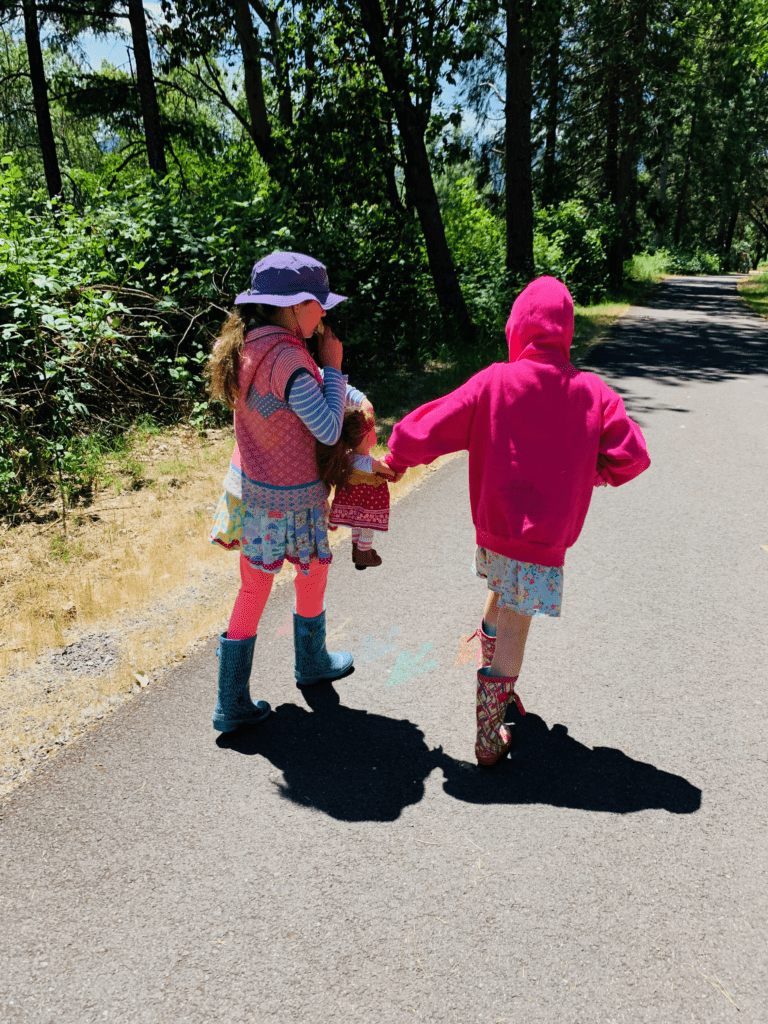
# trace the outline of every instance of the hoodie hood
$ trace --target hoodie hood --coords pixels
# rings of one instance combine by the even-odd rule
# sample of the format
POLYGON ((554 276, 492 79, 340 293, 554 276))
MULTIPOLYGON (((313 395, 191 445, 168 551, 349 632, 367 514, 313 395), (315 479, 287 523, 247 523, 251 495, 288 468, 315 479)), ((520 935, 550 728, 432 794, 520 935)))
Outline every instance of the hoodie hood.
POLYGON ((544 276, 532 281, 514 302, 506 327, 506 334, 509 350, 509 361, 514 362, 521 358, 532 358, 543 357, 547 362, 570 362, 570 348, 574 327, 574 313, 572 297, 565 285, 554 277, 544 276))

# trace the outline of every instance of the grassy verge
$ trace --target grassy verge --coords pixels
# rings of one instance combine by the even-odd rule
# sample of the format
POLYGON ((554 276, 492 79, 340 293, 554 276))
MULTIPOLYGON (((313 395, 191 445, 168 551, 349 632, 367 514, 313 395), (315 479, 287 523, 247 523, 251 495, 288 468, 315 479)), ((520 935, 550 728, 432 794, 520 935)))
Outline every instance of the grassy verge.
POLYGON ((757 314, 768 319, 768 267, 761 267, 758 272, 741 281, 738 286, 738 292, 757 314))

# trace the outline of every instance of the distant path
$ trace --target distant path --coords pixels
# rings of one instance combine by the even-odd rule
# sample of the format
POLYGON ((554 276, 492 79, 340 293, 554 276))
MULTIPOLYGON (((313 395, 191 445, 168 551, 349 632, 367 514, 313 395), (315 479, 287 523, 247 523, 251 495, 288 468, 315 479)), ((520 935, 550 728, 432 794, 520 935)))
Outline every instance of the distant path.
POLYGON ((736 299, 734 278, 674 279, 620 321, 592 361, 642 423, 654 464, 625 488, 597 491, 582 537, 567 559, 563 619, 534 622, 519 689, 530 714, 518 726, 515 754, 494 772, 482 773, 472 762, 474 671, 465 638, 477 626, 485 591, 467 570, 474 550, 464 457, 451 462, 393 510, 390 532, 377 546, 385 562, 380 569, 355 573, 345 545, 336 554, 328 593, 329 625, 356 656, 356 672, 344 681, 301 692, 292 685, 289 586, 278 591, 263 620, 257 644, 254 692, 278 709, 262 728, 217 740, 209 724, 216 682, 213 643, 54 762, 0 807, 0 1019, 9 1024, 176 1024, 303 1024, 437 1022, 575 1024, 768 1021, 766 740, 768 720, 766 628, 768 539, 768 327, 736 299))

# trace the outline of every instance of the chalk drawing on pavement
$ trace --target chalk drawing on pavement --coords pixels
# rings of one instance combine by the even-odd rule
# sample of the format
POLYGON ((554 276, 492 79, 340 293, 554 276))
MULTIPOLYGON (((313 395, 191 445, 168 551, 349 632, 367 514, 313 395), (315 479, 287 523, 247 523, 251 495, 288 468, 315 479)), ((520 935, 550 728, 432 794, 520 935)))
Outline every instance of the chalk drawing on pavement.
POLYGON ((454 666, 460 666, 478 660, 480 645, 479 639, 476 633, 471 635, 463 635, 460 637, 458 653, 454 662, 454 666))
POLYGON ((418 664, 436 645, 432 642, 426 642, 417 654, 412 655, 405 651, 400 652, 390 673, 386 688, 397 686, 409 681, 417 676, 437 667, 438 662, 433 659, 418 664))
POLYGON ((362 646, 359 652, 354 656, 357 663, 362 664, 376 659, 398 649, 396 644, 389 643, 400 631, 400 626, 393 626, 387 635, 384 639, 376 639, 371 635, 364 637, 362 646))

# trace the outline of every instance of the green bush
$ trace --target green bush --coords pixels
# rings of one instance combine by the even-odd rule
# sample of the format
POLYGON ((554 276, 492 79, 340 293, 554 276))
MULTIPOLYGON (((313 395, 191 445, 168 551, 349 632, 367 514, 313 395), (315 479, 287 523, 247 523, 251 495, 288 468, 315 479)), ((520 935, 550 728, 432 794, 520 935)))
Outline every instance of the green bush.
POLYGON ((635 255, 625 263, 625 274, 635 280, 650 280, 661 274, 690 275, 717 274, 722 272, 722 260, 718 254, 697 248, 693 250, 674 248, 660 248, 651 252, 646 251, 635 255))
POLYGON ((555 276, 566 284, 577 302, 586 305, 599 301, 605 294, 608 282, 607 252, 613 232, 613 210, 609 203, 590 209, 582 200, 574 199, 556 206, 541 209, 535 213, 534 254, 536 274, 555 276))

